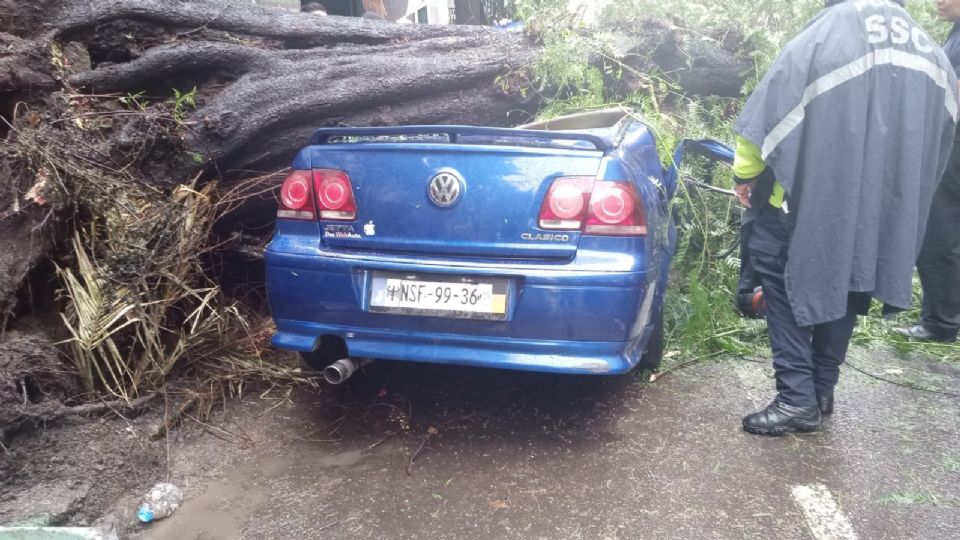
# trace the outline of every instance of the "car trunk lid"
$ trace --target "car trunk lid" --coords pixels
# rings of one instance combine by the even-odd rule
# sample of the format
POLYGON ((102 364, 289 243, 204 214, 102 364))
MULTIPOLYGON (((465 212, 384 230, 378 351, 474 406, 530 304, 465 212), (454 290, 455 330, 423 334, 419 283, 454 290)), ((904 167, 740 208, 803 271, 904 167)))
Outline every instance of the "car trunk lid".
POLYGON ((320 221, 324 245, 341 249, 484 257, 530 258, 562 258, 574 256, 580 237, 580 231, 547 231, 539 229, 536 222, 546 193, 554 179, 573 176, 595 178, 610 142, 598 136, 564 132, 540 132, 506 129, 420 126, 416 127, 319 130, 312 142, 310 158, 313 169, 341 169, 349 176, 357 206, 356 220, 349 222, 320 221))

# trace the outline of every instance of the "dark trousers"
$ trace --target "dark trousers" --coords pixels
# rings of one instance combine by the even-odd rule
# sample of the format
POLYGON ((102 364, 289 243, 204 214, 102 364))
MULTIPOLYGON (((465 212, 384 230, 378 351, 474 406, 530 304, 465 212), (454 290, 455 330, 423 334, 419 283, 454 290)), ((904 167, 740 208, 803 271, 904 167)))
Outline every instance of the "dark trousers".
POLYGON ((960 325, 960 168, 958 152, 954 150, 948 168, 934 197, 927 225, 926 232, 917 266, 924 293, 920 321, 927 330, 945 339, 956 338, 960 325))
POLYGON ((752 265, 763 286, 769 337, 772 348, 778 398, 784 403, 795 406, 812 406, 817 404, 817 395, 831 392, 839 379, 840 367, 845 358, 858 311, 851 301, 845 318, 818 325, 805 327, 798 326, 788 299, 784 277, 788 257, 789 237, 785 214, 766 203, 754 223, 749 249, 752 265))

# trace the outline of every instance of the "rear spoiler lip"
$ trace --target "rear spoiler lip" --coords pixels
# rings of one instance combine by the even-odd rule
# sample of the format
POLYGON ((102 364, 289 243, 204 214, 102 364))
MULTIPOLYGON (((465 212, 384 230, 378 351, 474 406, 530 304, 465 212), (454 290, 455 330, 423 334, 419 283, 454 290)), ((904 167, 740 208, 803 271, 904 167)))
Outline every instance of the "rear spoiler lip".
MULTIPOLYGON (((414 126, 364 127, 350 128, 322 128, 315 131, 311 137, 309 145, 317 145, 328 144, 331 137, 342 136, 376 136, 444 134, 448 135, 452 144, 457 144, 458 135, 481 135, 507 137, 525 137, 543 139, 582 141, 590 143, 598 150, 607 153, 615 147, 612 142, 599 136, 561 131, 532 130, 509 128, 500 128, 469 126, 443 125, 416 125, 414 126)), ((569 150, 592 151, 592 149, 570 147, 569 150)))

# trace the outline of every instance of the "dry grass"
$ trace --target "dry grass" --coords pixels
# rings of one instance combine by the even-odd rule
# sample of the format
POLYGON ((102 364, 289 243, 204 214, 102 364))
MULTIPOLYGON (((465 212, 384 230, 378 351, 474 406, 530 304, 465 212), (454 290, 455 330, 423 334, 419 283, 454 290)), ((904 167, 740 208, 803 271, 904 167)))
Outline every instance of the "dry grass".
POLYGON ((200 344, 227 330, 229 313, 216 302, 219 291, 204 276, 198 260, 207 238, 212 209, 211 195, 216 185, 210 184, 199 192, 191 186, 178 186, 169 198, 149 196, 114 185, 116 197, 99 200, 95 212, 98 217, 75 233, 72 243, 75 268, 60 268, 59 273, 67 302, 62 317, 72 336, 68 343, 73 359, 89 389, 101 388, 126 400, 136 396, 144 385, 152 387, 184 356, 200 344))
POLYGON ((87 386, 128 399, 157 388, 174 368, 181 365, 193 380, 210 389, 218 383, 230 383, 237 391, 248 379, 301 380, 298 369, 278 364, 274 356, 266 354, 272 329, 267 319, 247 312, 242 304, 228 301, 206 271, 203 257, 219 247, 210 243, 213 224, 246 197, 257 195, 258 178, 222 192, 214 181, 199 189, 195 183, 177 186, 169 196, 122 195, 99 203, 97 218, 75 234, 72 244, 76 265, 59 269, 66 302, 62 317, 72 336, 67 343, 73 359, 87 386))
POLYGON ((27 185, 41 186, 62 222, 58 254, 54 254, 60 286, 61 317, 70 337, 60 343, 73 361, 88 392, 130 400, 165 387, 168 376, 176 370, 189 401, 240 392, 248 381, 259 379, 308 384, 311 380, 269 350, 270 318, 257 314, 225 296, 209 271, 211 257, 225 247, 214 240, 213 225, 248 199, 270 193, 277 184, 275 175, 260 176, 229 184, 203 179, 199 174, 180 184, 144 178, 144 163, 159 148, 172 156, 188 154, 187 149, 177 147, 185 128, 168 108, 135 102, 123 115, 123 125, 117 126, 117 102, 125 103, 123 96, 68 96, 62 120, 18 131, 6 143, 17 157, 15 171, 27 185), (117 152, 117 131, 136 133, 129 144, 117 152))

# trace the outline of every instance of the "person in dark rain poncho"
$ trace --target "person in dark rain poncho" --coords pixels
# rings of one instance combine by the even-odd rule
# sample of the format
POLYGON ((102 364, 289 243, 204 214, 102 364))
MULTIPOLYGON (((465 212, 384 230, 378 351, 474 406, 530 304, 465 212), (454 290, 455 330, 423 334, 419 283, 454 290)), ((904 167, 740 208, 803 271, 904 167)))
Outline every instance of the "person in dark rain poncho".
POLYGON ((762 281, 778 395, 768 407, 742 419, 747 432, 772 435, 817 430, 824 415, 833 413, 833 395, 857 315, 865 313, 873 297, 892 310, 910 308, 912 297, 912 274, 933 196, 951 150, 958 111, 956 76, 942 49, 923 31, 898 2, 887 0, 831 0, 784 49, 747 101, 734 127, 739 136, 734 166, 739 200, 749 207, 751 192, 772 183, 772 194, 761 202, 749 246, 751 260, 762 281))

